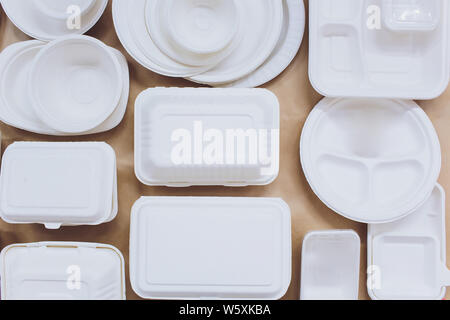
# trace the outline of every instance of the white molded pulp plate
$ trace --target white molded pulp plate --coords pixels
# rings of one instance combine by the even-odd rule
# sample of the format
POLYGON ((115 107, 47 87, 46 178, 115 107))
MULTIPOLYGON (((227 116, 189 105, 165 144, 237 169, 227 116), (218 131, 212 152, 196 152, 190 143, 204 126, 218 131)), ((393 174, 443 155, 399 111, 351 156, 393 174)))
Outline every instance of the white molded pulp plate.
POLYGON ((440 274, 435 271, 437 266, 444 267, 446 263, 445 201, 445 193, 441 186, 437 185, 426 203, 412 214, 404 219, 393 223, 377 225, 369 225, 368 232, 368 285, 368 292, 372 299, 401 300, 415 300, 432 299, 441 300, 445 295, 445 284, 441 283, 440 274))
POLYGON ((291 275, 291 217, 289 208, 285 202, 280 199, 260 198, 222 198, 144 197, 137 201, 132 210, 130 238, 130 276, 133 289, 140 297, 153 299, 279 299, 284 295, 290 283, 291 275))
POLYGON ((13 244, 3 249, 1 253, 1 300, 125 300, 125 266, 122 254, 118 249, 109 245, 89 243, 55 242, 41 242, 43 243, 13 244))
POLYGON ((275 95, 264 89, 220 89, 198 88, 155 88, 147 90, 140 94, 136 101, 135 116, 135 172, 140 181, 148 185, 186 186, 195 185, 219 185, 236 186, 268 184, 278 176, 279 162, 279 104, 275 95))
POLYGON ((10 223, 38 223, 45 224, 47 228, 58 228, 62 225, 96 225, 107 221, 114 217, 117 199, 116 192, 116 160, 114 151, 107 143, 86 142, 74 143, 16 142, 9 146, 3 155, 0 179, 0 187, 1 215, 2 219, 10 223))
POLYGON ((329 208, 350 219, 366 223, 383 223, 395 221, 411 213, 427 200, 437 181, 441 166, 440 144, 434 127, 424 111, 414 101, 381 99, 338 99, 324 98, 311 112, 304 126, 300 144, 301 161, 305 175, 314 192, 329 208))
POLYGON ((316 0, 310 2, 310 63, 309 70, 311 82, 317 91, 326 96, 341 97, 381 97, 411 99, 432 99, 440 95, 448 85, 449 78, 448 21, 448 1, 440 0, 419 0, 411 1, 389 0, 316 0), (383 22, 391 19, 409 23, 410 30, 394 30, 383 22), (436 27, 426 31, 422 23, 436 19, 436 27), (440 1, 442 10, 437 12, 429 3, 440 1), (387 10, 385 2, 390 2, 397 10, 387 10))
POLYGON ((301 300, 358 300, 360 260, 360 238, 354 231, 348 230, 332 230, 328 231, 311 232, 307 234, 303 242, 302 253, 301 284, 301 292, 300 296, 301 300))

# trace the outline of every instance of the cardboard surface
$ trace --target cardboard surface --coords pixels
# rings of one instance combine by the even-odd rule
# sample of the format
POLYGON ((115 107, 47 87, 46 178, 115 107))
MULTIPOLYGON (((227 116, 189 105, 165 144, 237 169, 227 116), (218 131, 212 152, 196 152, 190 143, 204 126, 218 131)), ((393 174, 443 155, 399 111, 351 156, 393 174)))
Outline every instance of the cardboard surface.
MULTIPOLYGON (((3 135, 2 150, 15 141, 106 141, 116 150, 118 164, 119 214, 113 222, 99 226, 64 227, 60 230, 52 231, 47 230, 41 225, 9 225, 0 220, 0 250, 9 244, 42 241, 84 241, 110 244, 117 247, 123 254, 126 262, 127 292, 127 299, 139 299, 131 288, 128 275, 129 218, 132 205, 141 196, 196 196, 281 197, 289 204, 292 214, 292 229, 293 253, 292 283, 284 299, 298 299, 300 288, 300 269, 302 240, 307 232, 315 230, 340 229, 354 229, 362 239, 361 254, 360 299, 368 299, 366 288, 366 225, 350 221, 336 214, 329 209, 314 195, 305 179, 299 160, 299 142, 301 130, 308 113, 322 97, 311 87, 308 78, 308 37, 306 33, 301 49, 294 61, 281 76, 264 86, 274 92, 279 98, 281 110, 281 155, 279 176, 275 182, 267 186, 261 187, 232 188, 216 187, 200 187, 173 189, 161 187, 147 187, 141 184, 134 175, 133 134, 134 101, 140 92, 150 87, 162 86, 183 87, 196 85, 188 81, 164 77, 147 70, 134 61, 124 50, 115 33, 111 13, 111 2, 99 23, 86 34, 102 40, 107 44, 122 51, 127 58, 130 68, 131 88, 128 109, 124 119, 118 127, 106 133, 76 138, 64 138, 45 136, 29 133, 0 123, 0 129, 3 135)), ((446 190, 450 190, 450 175, 449 168, 450 146, 450 89, 439 98, 431 101, 419 102, 433 121, 440 138, 443 155, 442 173, 439 181, 446 190)), ((0 50, 12 43, 29 38, 12 25, 3 11, 0 8, 0 50)), ((450 227, 450 218, 446 225, 450 227)), ((446 297, 450 298, 450 291, 446 297)))

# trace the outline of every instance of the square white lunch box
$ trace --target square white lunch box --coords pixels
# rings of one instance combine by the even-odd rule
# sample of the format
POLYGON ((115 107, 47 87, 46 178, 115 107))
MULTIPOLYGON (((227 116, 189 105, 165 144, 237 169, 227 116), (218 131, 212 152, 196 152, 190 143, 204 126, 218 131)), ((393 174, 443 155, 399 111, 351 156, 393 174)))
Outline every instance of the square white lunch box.
POLYGON ((5 247, 1 253, 1 300, 125 300, 125 275, 124 271, 125 265, 121 252, 113 246, 103 244, 66 242, 40 242, 42 243, 15 244, 5 247))
POLYGON ((130 248, 130 278, 133 290, 142 298, 153 299, 254 299, 269 300, 283 297, 289 286, 291 278, 291 217, 289 208, 285 202, 280 199, 262 198, 143 197, 136 202, 131 213, 130 248))
POLYGON ((0 214, 2 219, 9 223, 35 223, 44 224, 46 228, 57 229, 63 225, 95 225, 110 221, 115 218, 118 210, 116 157, 113 149, 107 143, 89 142, 15 142, 5 150, 2 161, 2 169, 0 177, 0 214))
POLYGON ((373 97, 414 99, 433 99, 440 95, 448 86, 450 69, 449 38, 449 2, 444 0, 417 0, 413 1, 397 0, 310 0, 310 37, 309 72, 311 83, 318 92, 328 97, 373 97))
POLYGON ((279 138, 280 119, 279 102, 274 94, 264 89, 221 89, 199 88, 154 88, 142 92, 136 100, 135 113, 135 173, 139 180, 146 185, 159 185, 175 187, 183 187, 195 185, 219 185, 232 186, 265 185, 270 183, 277 177, 279 168, 279 138))
POLYGON ((442 186, 436 185, 435 189, 425 204, 408 217, 394 223, 375 225, 369 225, 368 232, 368 293, 372 299, 383 300, 440 300, 445 296, 446 286, 450 286, 450 273, 446 265, 445 199, 445 194, 442 186))
POLYGON ((301 285, 300 300, 358 300, 359 277, 360 265, 360 239, 357 233, 351 230, 330 230, 328 231, 317 231, 308 233, 303 240, 302 253, 301 276, 301 285))

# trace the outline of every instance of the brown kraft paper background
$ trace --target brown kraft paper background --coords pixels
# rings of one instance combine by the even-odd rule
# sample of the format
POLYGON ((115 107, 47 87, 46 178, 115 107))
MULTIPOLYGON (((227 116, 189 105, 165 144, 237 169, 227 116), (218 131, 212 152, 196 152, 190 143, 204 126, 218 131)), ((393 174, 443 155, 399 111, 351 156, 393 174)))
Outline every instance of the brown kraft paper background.
MULTIPOLYGON (((63 227, 59 230, 47 230, 41 225, 13 225, 0 221, 0 250, 9 244, 43 241, 74 241, 104 243, 114 245, 123 253, 126 264, 126 289, 127 299, 140 299, 131 289, 128 270, 129 218, 132 205, 140 196, 212 196, 235 197, 280 197, 289 204, 292 214, 292 281, 284 299, 299 299, 300 283, 301 248, 303 238, 307 232, 316 230, 339 229, 354 229, 362 239, 359 299, 369 299, 366 289, 366 225, 350 221, 331 211, 312 192, 302 172, 299 157, 299 141, 302 128, 306 118, 311 110, 322 98, 311 86, 308 77, 308 28, 307 28, 301 49, 292 63, 282 75, 264 86, 275 93, 280 101, 281 115, 281 152, 279 177, 272 184, 265 186, 238 188, 212 187, 172 188, 160 187, 146 187, 137 180, 134 173, 133 135, 134 125, 134 102, 138 94, 147 88, 160 86, 171 87, 192 87, 197 85, 186 80, 169 78, 153 73, 140 65, 129 56, 116 36, 111 13, 111 0, 108 6, 100 21, 87 34, 101 40, 125 54, 129 64, 131 85, 128 107, 125 117, 119 126, 109 132, 74 138, 45 136, 31 133, 11 127, 1 123, 0 128, 3 136, 2 151, 10 144, 16 141, 105 141, 115 149, 117 157, 118 175, 119 212, 115 220, 104 225, 94 226, 63 227)), ((443 167, 439 181, 446 191, 450 189, 449 161, 450 151, 450 89, 440 97, 430 101, 418 101, 431 119, 438 133, 441 142, 443 167)), ((2 9, 0 9, 0 50, 17 41, 29 40, 27 36, 13 26, 2 9)), ((445 297, 450 298, 450 291, 445 297)))

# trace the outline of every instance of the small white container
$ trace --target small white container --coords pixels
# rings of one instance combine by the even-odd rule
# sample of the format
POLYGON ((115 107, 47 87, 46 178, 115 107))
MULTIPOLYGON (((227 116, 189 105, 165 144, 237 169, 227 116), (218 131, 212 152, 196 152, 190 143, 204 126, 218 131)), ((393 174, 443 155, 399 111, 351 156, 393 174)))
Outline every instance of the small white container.
POLYGON ((29 93, 32 104, 38 117, 47 125, 55 130, 70 133, 78 133, 91 130, 103 123, 112 113, 118 105, 122 92, 123 85, 122 70, 115 54, 102 42, 94 38, 86 36, 69 36, 52 42, 43 48, 34 59, 31 67, 29 79, 29 93))
MULTIPOLYGON (((81 4, 80 12, 74 10, 66 14, 65 18, 47 6, 54 1, 48 0, 31 0, 27 1, 7 0, 0 0, 2 7, 15 26, 31 37, 44 41, 50 41, 58 38, 64 36, 76 34, 83 34, 93 27, 101 17, 108 3, 108 0, 94 0, 92 5, 89 6, 88 0, 76 0, 72 1, 64 0, 58 0, 53 2, 65 3, 69 2, 74 5, 81 4)), ((60 7, 60 4, 55 7, 60 7)))
POLYGON ((102 244, 70 242, 39 242, 41 243, 13 244, 3 249, 1 253, 1 300, 125 300, 125 265, 121 252, 113 246, 102 244))
POLYGON ((2 169, 0 177, 0 210, 1 218, 9 223, 35 223, 44 224, 47 229, 57 229, 64 225, 96 225, 113 220, 117 213, 117 182, 116 159, 114 151, 110 146, 105 143, 88 142, 72 143, 30 142, 15 142, 5 150, 2 161, 2 169))
POLYGON ((433 99, 441 95, 448 86, 450 70, 450 56, 448 43, 449 35, 449 2, 444 0, 381 0, 373 3, 357 0, 343 0, 339 1, 317 0, 310 3, 310 30, 309 77, 314 88, 323 95, 329 97, 367 97, 394 98, 418 100, 433 99))
POLYGON ((300 153, 303 170, 311 187, 318 197, 331 209, 347 218, 364 223, 386 223, 398 220, 410 214, 426 201, 436 184, 441 169, 441 151, 438 137, 430 120, 423 110, 413 101, 381 99, 338 99, 324 98, 311 112, 303 128, 300 145, 300 153))
POLYGON ((446 266, 445 195, 442 186, 436 185, 435 189, 425 204, 408 217, 393 223, 377 225, 369 225, 367 242, 368 280, 368 293, 372 299, 389 300, 441 300, 445 296, 446 286, 450 286, 450 272, 446 266))
POLYGON ((357 233, 351 230, 332 230, 330 231, 320 231, 308 233, 303 240, 302 253, 301 280, 301 287, 300 300, 358 300, 359 277, 360 265, 360 239, 357 233))
POLYGON ((289 207, 280 199, 258 198, 195 198, 173 197, 144 197, 137 201, 133 207, 131 215, 130 246, 130 279, 133 290, 141 297, 149 299, 246 299, 270 300, 282 298, 289 286, 291 277, 291 219, 289 207))
POLYGON ((277 176, 279 168, 279 104, 275 95, 266 89, 218 89, 196 88, 155 88, 147 90, 140 94, 136 101, 135 112, 135 173, 139 180, 146 185, 161 185, 177 187, 196 185, 215 185, 238 186, 270 184, 277 176))

